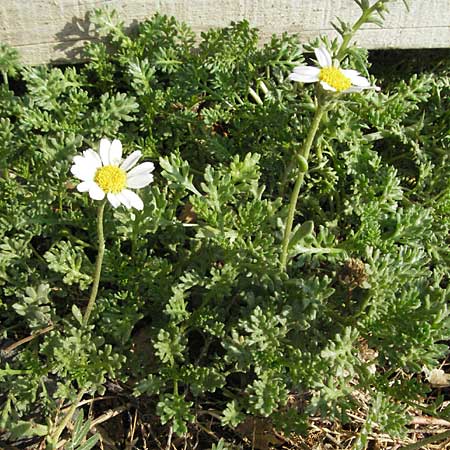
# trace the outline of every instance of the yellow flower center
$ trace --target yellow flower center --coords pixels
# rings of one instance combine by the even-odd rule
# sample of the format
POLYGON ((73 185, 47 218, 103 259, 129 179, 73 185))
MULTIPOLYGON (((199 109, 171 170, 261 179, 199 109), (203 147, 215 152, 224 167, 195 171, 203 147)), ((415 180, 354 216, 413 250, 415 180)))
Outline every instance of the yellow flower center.
POLYGON ((339 68, 333 67, 325 67, 320 70, 319 79, 325 82, 330 86, 336 89, 338 92, 346 90, 351 87, 351 82, 349 78, 345 76, 339 68))
POLYGON ((94 180, 105 193, 119 193, 125 188, 127 176, 125 171, 117 166, 108 165, 98 169, 95 175, 94 180))

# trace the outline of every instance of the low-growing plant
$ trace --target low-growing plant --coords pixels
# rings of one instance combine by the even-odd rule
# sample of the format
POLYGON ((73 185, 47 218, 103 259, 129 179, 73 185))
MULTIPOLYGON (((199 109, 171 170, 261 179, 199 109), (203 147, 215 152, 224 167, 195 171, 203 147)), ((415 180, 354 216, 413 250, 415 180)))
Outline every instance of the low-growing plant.
POLYGON ((93 403, 92 416, 103 411, 101 402, 139 417, 141 427, 156 426, 168 449, 174 436, 184 436, 186 447, 195 433, 202 435, 203 448, 229 448, 233 429, 250 419, 267 420, 279 433, 305 433, 313 415, 347 423, 357 408, 366 415, 353 448, 363 450, 373 429, 400 438, 406 431, 408 405, 420 406, 430 389, 426 376, 447 355, 450 203, 449 164, 449 65, 419 74, 406 73, 400 80, 370 76, 367 51, 350 45, 355 33, 365 22, 380 23, 389 0, 356 1, 362 13, 355 25, 337 22, 338 39, 319 38, 302 47, 295 36, 282 35, 259 47, 257 31, 244 21, 203 33, 198 45, 190 28, 160 14, 127 32, 114 11, 95 11, 91 18, 103 40, 87 45, 85 65, 62 67, 20 67, 16 52, 0 46, 0 143, 0 237, 1 340, 0 399, 0 437, 5 442, 89 450, 99 441, 93 419, 84 420, 83 404, 93 403), (215 443, 204 429, 220 434, 215 443), (306 65, 313 52, 318 64, 306 65), (132 169, 141 154, 146 162, 132 169))

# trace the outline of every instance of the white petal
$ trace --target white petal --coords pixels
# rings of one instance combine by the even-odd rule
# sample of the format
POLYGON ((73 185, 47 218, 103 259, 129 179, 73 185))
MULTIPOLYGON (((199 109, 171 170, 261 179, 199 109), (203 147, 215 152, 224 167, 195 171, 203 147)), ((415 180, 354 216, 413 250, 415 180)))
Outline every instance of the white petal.
POLYGON ((313 76, 318 77, 320 73, 320 69, 316 67, 310 66, 298 66, 293 69, 293 73, 303 76, 307 76, 311 77, 313 76))
POLYGON ((358 76, 360 75, 358 71, 351 69, 340 69, 340 70, 344 75, 350 79, 353 77, 358 76))
POLYGON ((327 49, 323 46, 319 48, 316 48, 314 51, 318 62, 321 67, 332 67, 332 59, 330 54, 327 49))
POLYGON ((131 206, 139 210, 142 210, 144 206, 142 201, 140 197, 138 195, 131 191, 127 189, 126 189, 121 192, 122 196, 126 198, 131 206))
POLYGON ((104 196, 105 198, 105 194, 104 192, 96 183, 92 183, 91 187, 90 185, 89 193, 90 197, 95 200, 103 200, 104 196))
POLYGON ((92 181, 94 178, 97 168, 86 162, 86 160, 83 160, 83 162, 79 163, 73 165, 70 170, 73 175, 83 181, 92 181))
POLYGON ((82 153, 88 162, 97 168, 101 167, 102 163, 99 154, 93 150, 89 148, 82 153))
POLYGON ((99 149, 99 153, 104 166, 109 165, 110 163, 110 152, 111 142, 106 138, 102 138, 100 142, 99 149))
POLYGON ((135 167, 128 172, 128 178, 144 173, 148 172, 152 172, 154 169, 154 164, 151 162, 144 162, 135 167))
POLYGON ((108 193, 107 196, 107 198, 111 205, 115 208, 117 208, 121 203, 119 199, 116 194, 110 193, 108 193))
POLYGON ((153 181, 153 175, 148 173, 141 173, 130 177, 128 175, 126 186, 130 188, 137 189, 145 187, 153 181))
POLYGON ((361 92, 364 90, 371 90, 380 91, 381 89, 381 88, 377 86, 370 85, 368 86, 352 86, 348 89, 342 92, 344 93, 348 93, 361 92))
POLYGON ((335 88, 331 86, 327 83, 323 81, 320 82, 320 83, 322 87, 326 90, 334 92, 336 92, 336 89, 335 88))
POLYGON ((351 86, 351 87, 341 92, 344 93, 357 93, 362 92, 365 88, 357 86, 351 86))
POLYGON ((127 208, 131 208, 131 204, 128 198, 128 197, 123 194, 124 191, 122 191, 116 194, 115 194, 118 201, 122 204, 127 208))
POLYGON ((370 86, 370 82, 365 77, 361 76, 350 76, 349 78, 352 84, 352 85, 362 87, 368 87, 370 86))
POLYGON ((127 171, 133 167, 137 162, 141 156, 142 155, 141 151, 137 150, 133 152, 122 162, 122 163, 120 167, 124 170, 127 171))
POLYGON ((319 81, 319 80, 318 76, 311 76, 301 75, 296 73, 292 73, 289 75, 289 79, 292 81, 300 82, 304 83, 308 83, 315 82, 319 81))
POLYGON ((73 161, 74 165, 84 164, 86 161, 85 162, 85 157, 80 155, 76 155, 75 157, 74 155, 73 161))
POLYGON ((92 181, 83 181, 83 182, 78 184, 77 186, 77 190, 80 192, 85 192, 89 191, 92 185, 96 183, 92 181))
POLYGON ((119 139, 114 139, 111 144, 110 149, 109 160, 109 164, 116 166, 118 166, 120 163, 122 159, 122 145, 119 139))

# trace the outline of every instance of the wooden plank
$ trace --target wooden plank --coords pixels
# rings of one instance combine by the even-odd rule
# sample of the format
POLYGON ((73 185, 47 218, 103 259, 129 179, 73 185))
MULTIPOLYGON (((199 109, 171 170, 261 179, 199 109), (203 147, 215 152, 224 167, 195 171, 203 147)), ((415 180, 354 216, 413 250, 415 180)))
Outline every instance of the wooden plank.
MULTIPOLYGON (((175 16, 178 20, 187 22, 196 33, 215 27, 227 26, 230 22, 245 19, 259 29, 262 42, 266 41, 274 33, 279 34, 283 32, 297 33, 303 42, 322 33, 332 36, 337 35, 329 24, 337 16, 347 21, 353 21, 359 16, 359 9, 351 0, 231 0, 138 0, 1 0, 0 5, 0 41, 10 44, 20 51, 23 63, 36 64, 54 61, 72 61, 80 58, 80 48, 84 42, 95 38, 88 16, 90 10, 101 7, 115 8, 126 25, 149 18, 156 12, 175 16)), ((450 48, 450 0, 410 0, 411 8, 408 13, 401 0, 390 4, 391 13, 387 17, 383 29, 369 24, 357 34, 358 44, 371 49, 396 48, 450 48)))

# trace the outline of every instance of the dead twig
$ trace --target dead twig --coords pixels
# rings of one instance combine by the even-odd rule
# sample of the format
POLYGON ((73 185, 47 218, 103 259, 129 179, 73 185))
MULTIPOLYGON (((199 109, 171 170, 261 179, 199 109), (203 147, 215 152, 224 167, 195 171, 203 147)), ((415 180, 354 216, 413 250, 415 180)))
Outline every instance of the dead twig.
MULTIPOLYGON (((119 450, 114 441, 108 433, 108 432, 105 428, 100 425, 95 426, 95 432, 96 432, 100 435, 100 439, 99 441, 103 450, 119 450)), ((92 428, 91 432, 93 432, 94 431, 92 428)))
POLYGON ((132 450, 137 440, 137 439, 134 438, 136 430, 137 424, 137 410, 135 410, 133 420, 129 429, 125 445, 125 450, 132 450))
POLYGON ((173 433, 173 428, 174 427, 170 426, 169 431, 169 433, 166 446, 166 450, 170 450, 171 446, 172 439, 173 433))
MULTIPOLYGON (((97 401, 101 401, 106 400, 113 399, 117 398, 114 396, 107 396, 103 397, 97 397, 83 400, 78 403, 78 408, 87 404, 91 404, 97 401)), ((71 406, 68 406, 61 409, 61 412, 65 412, 71 406)))
POLYGON ((6 355, 7 355, 20 346, 28 342, 33 340, 38 337, 50 331, 54 328, 53 324, 36 332, 36 333, 21 339, 18 341, 3 349, 2 352, 6 355))
POLYGON ((413 417, 410 423, 412 425, 435 425, 447 427, 450 427, 450 422, 446 420, 434 417, 428 416, 415 416, 417 417, 413 417))
POLYGON ((107 412, 103 414, 91 422, 91 429, 97 425, 109 420, 114 417, 121 414, 129 408, 131 406, 128 404, 126 404, 107 411, 107 412))
POLYGON ((156 435, 153 431, 152 427, 151 427, 150 423, 146 423, 147 427, 150 433, 150 434, 156 443, 159 449, 159 450, 163 450, 163 449, 162 445, 160 441, 156 435))

